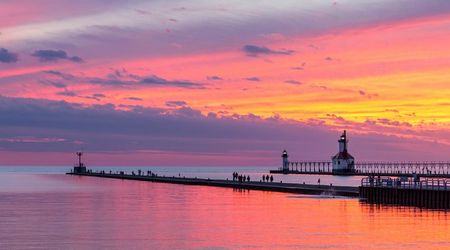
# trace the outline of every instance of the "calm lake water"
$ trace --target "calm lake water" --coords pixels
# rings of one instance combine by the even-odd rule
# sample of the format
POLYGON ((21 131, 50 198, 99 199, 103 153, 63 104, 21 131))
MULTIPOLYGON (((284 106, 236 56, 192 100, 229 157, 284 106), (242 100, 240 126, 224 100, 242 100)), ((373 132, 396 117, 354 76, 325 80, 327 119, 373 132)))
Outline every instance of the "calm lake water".
MULTIPOLYGON (((191 186, 63 175, 68 168, 46 167, 0 167, 0 249, 450 249, 450 212, 403 207, 366 205, 355 199, 300 195, 259 191, 242 191, 215 187, 191 186)), ((268 168, 140 168, 144 170, 151 170, 159 174, 221 178, 229 178, 231 172, 238 171, 258 180, 268 168)), ((323 183, 358 185, 359 178, 321 177, 323 183)), ((305 177, 275 176, 276 180, 316 183, 316 177, 305 177)))

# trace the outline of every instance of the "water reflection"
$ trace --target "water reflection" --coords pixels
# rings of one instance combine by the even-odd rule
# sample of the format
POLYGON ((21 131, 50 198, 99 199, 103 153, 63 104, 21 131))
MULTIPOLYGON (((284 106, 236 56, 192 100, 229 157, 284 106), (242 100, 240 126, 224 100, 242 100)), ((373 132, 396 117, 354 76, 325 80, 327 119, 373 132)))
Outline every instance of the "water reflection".
POLYGON ((378 206, 362 203, 357 199, 285 194, 281 193, 199 186, 192 186, 59 175, 21 174, 1 174, 0 179, 1 186, 0 197, 0 249, 24 249, 31 248, 54 249, 258 249, 314 249, 318 248, 345 249, 385 248, 390 249, 437 249, 450 248, 448 212, 406 207, 378 206))

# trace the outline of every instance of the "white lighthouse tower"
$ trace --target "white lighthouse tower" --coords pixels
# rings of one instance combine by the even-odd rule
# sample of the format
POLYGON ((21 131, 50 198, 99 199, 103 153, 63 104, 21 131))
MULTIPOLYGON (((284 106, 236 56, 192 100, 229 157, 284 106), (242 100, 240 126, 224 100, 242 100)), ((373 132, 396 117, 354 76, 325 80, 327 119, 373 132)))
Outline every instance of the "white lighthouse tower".
POLYGON ((286 150, 284 150, 282 154, 282 171, 284 172, 288 172, 289 170, 289 166, 288 155, 286 150))
POLYGON ((347 139, 346 132, 344 129, 344 131, 339 140, 338 139, 339 147, 339 151, 336 155, 332 157, 333 169, 332 168, 333 173, 338 174, 343 174, 350 173, 355 171, 354 162, 354 157, 349 154, 347 150, 347 145, 348 141, 347 139))

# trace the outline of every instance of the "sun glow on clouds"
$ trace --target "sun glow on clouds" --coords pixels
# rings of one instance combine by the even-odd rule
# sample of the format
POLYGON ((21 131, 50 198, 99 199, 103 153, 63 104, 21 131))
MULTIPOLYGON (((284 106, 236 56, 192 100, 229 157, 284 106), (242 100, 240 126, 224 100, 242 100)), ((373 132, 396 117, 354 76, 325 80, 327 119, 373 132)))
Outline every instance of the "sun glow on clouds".
MULTIPOLYGON (((114 2, 108 8, 94 1, 90 10, 89 4, 70 2, 59 3, 59 7, 74 8, 66 17, 44 11, 31 13, 36 17, 20 15, 18 20, 9 22, 1 31, 0 42, 9 52, 19 54, 15 63, 0 63, 0 90, 3 96, 67 101, 85 106, 106 105, 112 104, 116 110, 132 110, 138 107, 150 107, 168 111, 189 108, 206 116, 237 117, 250 114, 261 119, 280 118, 286 122, 297 122, 332 130, 347 128, 363 135, 378 135, 414 138, 425 143, 434 141, 450 146, 450 139, 447 135, 450 122, 449 100, 450 92, 450 3, 436 0, 431 2, 413 1, 416 5, 405 5, 407 1, 285 1, 278 3, 271 1, 259 1, 256 7, 253 2, 207 1, 187 2, 137 1, 127 4, 114 2), (55 51, 65 56, 46 61, 36 59, 37 51, 55 51)), ((1 7, 18 10, 16 2, 9 2, 1 7)), ((32 134, 22 138, 34 138, 32 134)))

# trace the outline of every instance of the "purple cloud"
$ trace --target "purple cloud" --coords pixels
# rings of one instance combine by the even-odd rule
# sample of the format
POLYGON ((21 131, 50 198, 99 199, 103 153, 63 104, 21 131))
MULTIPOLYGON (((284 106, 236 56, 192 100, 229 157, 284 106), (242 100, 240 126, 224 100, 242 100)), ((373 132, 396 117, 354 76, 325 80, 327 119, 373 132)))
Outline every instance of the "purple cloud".
POLYGON ((42 62, 52 62, 60 60, 68 60, 74 62, 79 63, 83 62, 83 59, 77 56, 68 56, 68 55, 65 51, 61 50, 37 50, 31 55, 35 57, 36 57, 42 62))
POLYGON ((253 81, 258 82, 262 80, 258 77, 254 76, 252 77, 248 77, 243 79, 249 81, 253 81))
POLYGON ((200 88, 204 88, 204 84, 194 83, 189 81, 177 80, 167 80, 163 78, 153 75, 151 76, 147 77, 141 79, 140 82, 141 84, 154 85, 168 85, 177 87, 188 88, 194 88, 196 89, 200 88))
POLYGON ((283 81, 286 83, 298 85, 301 85, 302 83, 302 82, 295 80, 285 80, 287 81, 283 81))
POLYGON ((95 93, 91 96, 98 98, 104 98, 107 96, 101 93, 95 93))
POLYGON ((270 49, 266 47, 253 45, 245 45, 242 49, 246 54, 248 56, 252 57, 256 57, 260 55, 290 55, 294 53, 296 51, 290 50, 286 50, 284 49, 280 50, 276 50, 270 49))
POLYGON ((223 78, 219 76, 214 75, 212 76, 207 76, 207 80, 215 81, 222 80, 223 80, 223 78))
POLYGON ((5 63, 12 63, 17 62, 18 58, 18 55, 15 53, 13 53, 4 48, 0 48, 0 62, 5 63))
POLYGON ((166 104, 166 106, 171 107, 182 107, 187 105, 187 102, 183 101, 167 101, 166 104))
POLYGON ((77 96, 76 92, 67 90, 59 92, 58 92, 55 94, 62 96, 72 97, 76 97, 77 96))
POLYGON ((137 101, 142 101, 143 99, 142 98, 134 97, 129 97, 125 98, 126 100, 137 101))

